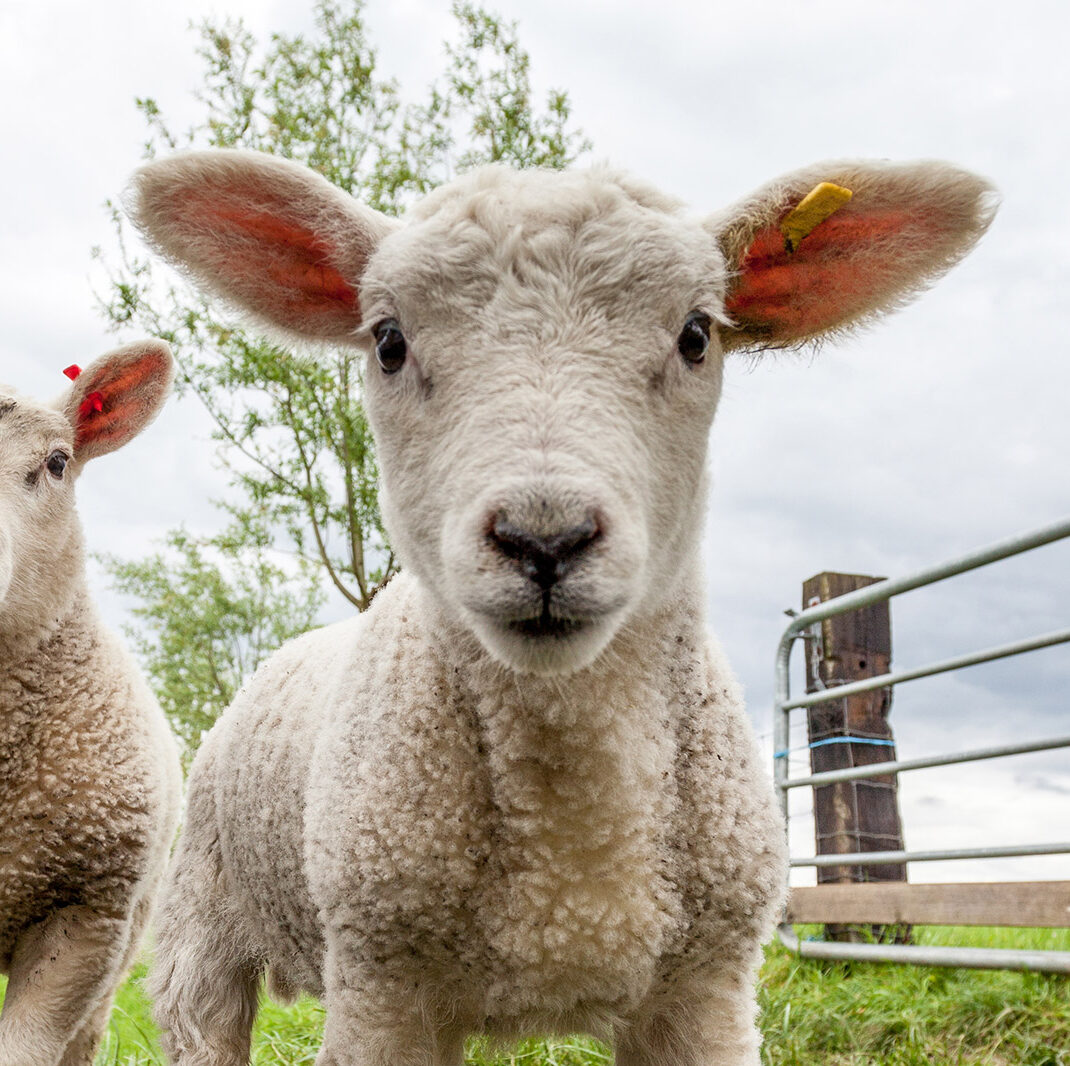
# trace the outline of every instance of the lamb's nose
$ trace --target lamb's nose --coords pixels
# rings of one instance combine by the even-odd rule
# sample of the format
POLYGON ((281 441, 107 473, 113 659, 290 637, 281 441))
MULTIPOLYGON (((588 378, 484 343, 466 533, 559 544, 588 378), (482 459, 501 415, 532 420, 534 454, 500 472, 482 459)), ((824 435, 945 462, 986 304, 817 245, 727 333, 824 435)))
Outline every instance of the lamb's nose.
POLYGON ((522 572, 544 590, 548 590, 562 578, 591 544, 599 538, 601 531, 597 521, 592 515, 572 528, 550 536, 536 535, 514 524, 503 514, 498 514, 488 534, 490 540, 501 554, 517 561, 522 572))

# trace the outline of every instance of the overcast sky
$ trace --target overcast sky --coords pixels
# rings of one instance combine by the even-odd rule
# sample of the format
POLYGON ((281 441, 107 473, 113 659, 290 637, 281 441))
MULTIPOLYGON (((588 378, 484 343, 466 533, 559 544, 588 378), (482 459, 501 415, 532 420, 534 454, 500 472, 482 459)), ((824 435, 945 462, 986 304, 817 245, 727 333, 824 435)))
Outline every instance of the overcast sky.
MULTIPOLYGON (((601 0, 501 0, 489 7, 518 20, 538 88, 566 88, 594 153, 661 185, 703 213, 724 206, 779 173, 826 157, 944 158, 989 176, 1003 196, 1000 214, 978 250, 917 303, 860 337, 819 355, 731 363, 711 447, 714 482, 706 542, 711 619, 744 682, 757 729, 769 731, 774 647, 804 579, 824 569, 896 576, 1070 513, 1070 350, 1066 296, 1070 279, 1070 138, 1068 134, 1070 5, 1032 0, 983 9, 971 2, 830 3, 601 0)), ((117 194, 140 157, 145 131, 133 97, 153 95, 179 127, 199 113, 191 95, 200 77, 189 21, 238 14, 258 36, 310 26, 310 4, 296 0, 169 4, 8 0, 0 7, 0 86, 5 220, 0 229, 0 378, 39 396, 60 391, 62 366, 87 361, 114 344, 94 306, 92 246, 112 241, 102 201, 117 194)), ((79 486, 90 548, 137 557, 170 526, 209 531, 216 519, 205 501, 223 489, 203 415, 189 401, 173 404, 145 438, 89 470, 79 486)), ((920 847, 1064 840, 1070 812, 1070 757, 1065 751, 903 776, 901 784, 908 845, 920 847)), ((892 720, 905 758, 1066 731, 1070 652, 1063 646, 998 665, 906 686, 897 694, 892 720)), ((893 605, 896 666, 906 667, 1069 624, 1070 543, 1065 542, 989 571, 904 597, 893 605)), ((384 67, 416 98, 442 64, 442 40, 452 29, 447 0, 369 0, 366 15, 384 67)), ((1070 876, 1064 858, 913 868, 912 880, 1070 876)), ((105 613, 115 626, 124 620, 122 602, 102 592, 105 613)), ((811 853, 805 817, 798 817, 793 851, 811 853)))

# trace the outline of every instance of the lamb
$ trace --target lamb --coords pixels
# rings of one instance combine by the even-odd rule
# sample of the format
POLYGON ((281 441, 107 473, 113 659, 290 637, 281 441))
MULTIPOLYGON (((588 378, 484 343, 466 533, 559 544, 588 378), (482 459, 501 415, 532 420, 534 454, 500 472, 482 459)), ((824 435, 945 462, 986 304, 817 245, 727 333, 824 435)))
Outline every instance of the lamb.
POLYGON ((827 163, 791 174, 714 217, 690 219, 675 200, 608 168, 562 173, 481 168, 430 194, 400 223, 366 208, 302 166, 252 152, 186 153, 142 167, 128 192, 128 208, 152 245, 204 287, 291 338, 349 346, 364 359, 366 401, 381 460, 384 517, 403 569, 364 615, 307 634, 280 649, 254 676, 206 739, 192 770, 186 822, 162 901, 152 985, 167 1052, 175 1066, 238 1066, 246 1061, 260 975, 282 996, 304 989, 324 999, 327 1020, 317 1066, 458 1066, 466 1033, 507 1041, 525 1034, 585 1031, 613 1042, 620 1066, 757 1066, 754 971, 784 895, 785 835, 734 678, 705 627, 699 545, 706 493, 706 450, 726 353, 816 342, 896 307, 964 255, 988 226, 995 204, 984 181, 943 164, 827 163))
POLYGON ((74 485, 87 461, 124 445, 153 419, 171 387, 172 361, 167 345, 152 341, 122 347, 93 362, 83 373, 68 367, 73 383, 55 405, 42 405, 0 385, 0 796, 0 969, 9 976, 0 1022, 0 1066, 90 1066, 108 1020, 113 993, 134 955, 146 924, 176 828, 181 784, 177 750, 160 708, 124 649, 99 621, 86 586, 83 538, 75 509, 74 485))

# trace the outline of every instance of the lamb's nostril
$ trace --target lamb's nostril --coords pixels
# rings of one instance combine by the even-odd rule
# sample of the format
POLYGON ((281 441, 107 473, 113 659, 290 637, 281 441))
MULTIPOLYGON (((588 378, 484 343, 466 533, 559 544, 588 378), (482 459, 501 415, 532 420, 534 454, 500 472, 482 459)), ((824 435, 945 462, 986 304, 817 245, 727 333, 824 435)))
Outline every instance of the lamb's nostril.
POLYGON ((513 523, 504 514, 498 513, 487 535, 501 555, 517 561, 523 573, 543 589, 548 590, 561 579, 580 557, 601 535, 599 524, 593 516, 589 516, 585 521, 567 530, 548 536, 537 535, 513 523))

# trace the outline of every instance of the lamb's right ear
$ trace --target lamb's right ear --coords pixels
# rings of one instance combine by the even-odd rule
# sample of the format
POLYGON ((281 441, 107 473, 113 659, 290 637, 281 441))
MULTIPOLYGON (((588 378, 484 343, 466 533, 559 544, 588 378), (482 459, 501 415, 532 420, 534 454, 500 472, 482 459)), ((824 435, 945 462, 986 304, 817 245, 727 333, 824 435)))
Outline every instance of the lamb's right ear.
POLYGON ((155 249, 211 291, 284 331, 309 339, 346 341, 362 322, 357 287, 364 268, 381 240, 399 223, 360 204, 309 168, 253 151, 219 150, 187 153, 148 164, 135 173, 124 201, 128 212, 155 249))

